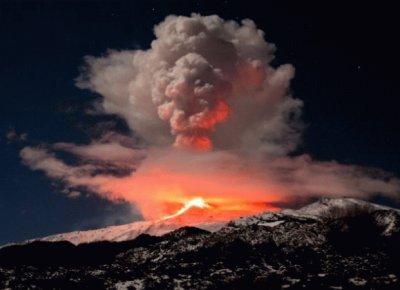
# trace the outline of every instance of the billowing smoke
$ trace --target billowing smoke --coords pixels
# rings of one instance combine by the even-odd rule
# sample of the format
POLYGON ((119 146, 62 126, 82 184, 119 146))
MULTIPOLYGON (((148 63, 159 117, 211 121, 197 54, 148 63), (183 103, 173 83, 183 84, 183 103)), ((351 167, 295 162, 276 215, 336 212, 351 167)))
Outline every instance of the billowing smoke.
POLYGON ((297 196, 354 196, 365 198, 378 194, 398 198, 400 191, 400 180, 380 170, 350 165, 342 165, 334 161, 314 161, 307 155, 288 157, 301 140, 303 125, 300 119, 303 102, 291 96, 290 81, 294 75, 294 68, 288 64, 275 68, 270 65, 274 57, 275 46, 265 41, 263 32, 250 20, 244 20, 240 24, 234 21, 226 21, 217 16, 201 16, 194 13, 191 17, 169 16, 154 29, 155 39, 148 50, 110 51, 103 57, 87 57, 85 67, 77 82, 78 86, 99 93, 102 97, 92 108, 97 114, 115 114, 125 119, 133 135, 141 137, 139 143, 134 143, 130 137, 110 132, 86 145, 60 143, 24 148, 21 152, 22 161, 33 170, 43 170, 50 178, 60 181, 64 191, 71 196, 83 188, 110 200, 123 200, 136 204, 146 219, 156 219, 173 213, 188 199, 202 196, 210 206, 208 212, 215 218, 231 218, 264 210, 275 204, 297 196), (59 152, 70 154, 79 160, 73 164, 58 157, 59 152))
POLYGON ((193 15, 189 17, 170 16, 154 28, 156 38, 148 50, 124 51, 111 51, 103 58, 86 57, 86 70, 78 80, 78 87, 91 89, 104 97, 98 107, 106 113, 118 114, 126 119, 131 129, 152 145, 169 145, 173 142, 174 146, 204 149, 229 149, 262 150, 271 154, 282 154, 294 148, 299 138, 299 118, 302 102, 291 97, 288 91, 290 81, 294 74, 294 69, 290 64, 274 68, 269 65, 274 56, 275 46, 265 41, 263 32, 256 27, 252 20, 244 20, 241 25, 233 21, 225 21, 217 16, 207 16, 193 15))

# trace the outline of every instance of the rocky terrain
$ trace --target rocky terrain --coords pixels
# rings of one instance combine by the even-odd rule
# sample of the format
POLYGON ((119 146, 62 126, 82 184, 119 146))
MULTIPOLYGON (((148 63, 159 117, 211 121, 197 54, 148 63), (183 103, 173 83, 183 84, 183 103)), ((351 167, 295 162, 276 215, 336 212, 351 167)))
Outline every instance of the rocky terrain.
POLYGON ((277 213, 268 212, 230 222, 217 231, 212 232, 194 227, 183 227, 160 236, 140 235, 133 240, 119 241, 99 241, 91 243, 76 244, 66 241, 35 241, 30 243, 5 247, 0 250, 0 289, 23 289, 400 289, 399 277, 400 273, 400 214, 398 210, 348 198, 332 199, 325 198, 298 210, 287 210, 277 213))

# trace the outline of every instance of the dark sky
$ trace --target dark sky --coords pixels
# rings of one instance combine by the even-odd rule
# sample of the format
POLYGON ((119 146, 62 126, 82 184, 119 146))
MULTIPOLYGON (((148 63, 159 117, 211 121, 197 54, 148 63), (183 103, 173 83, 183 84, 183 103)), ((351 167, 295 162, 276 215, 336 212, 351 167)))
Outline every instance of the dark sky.
POLYGON ((94 98, 93 93, 75 88, 74 83, 85 55, 100 55, 110 48, 119 49, 147 48, 153 38, 152 27, 170 14, 187 15, 194 11, 205 15, 217 14, 223 18, 239 20, 250 17, 265 32, 267 41, 275 43, 278 49, 275 64, 292 63, 296 68, 296 76, 292 86, 293 94, 305 102, 303 119, 308 124, 303 144, 298 153, 307 152, 317 159, 331 160, 381 168, 400 176, 400 128, 398 102, 399 93, 398 28, 396 8, 380 4, 365 4, 358 6, 341 5, 338 1, 323 1, 319 6, 278 1, 117 1, 8 1, 0 0, 0 137, 0 244, 60 232, 128 222, 137 217, 131 215, 127 204, 114 205, 95 197, 71 199, 60 193, 41 172, 33 172, 21 164, 18 151, 27 143, 7 141, 6 134, 11 130, 28 134, 28 143, 34 145, 43 142, 85 142, 88 138, 88 127, 97 121, 83 115, 81 109, 94 98))

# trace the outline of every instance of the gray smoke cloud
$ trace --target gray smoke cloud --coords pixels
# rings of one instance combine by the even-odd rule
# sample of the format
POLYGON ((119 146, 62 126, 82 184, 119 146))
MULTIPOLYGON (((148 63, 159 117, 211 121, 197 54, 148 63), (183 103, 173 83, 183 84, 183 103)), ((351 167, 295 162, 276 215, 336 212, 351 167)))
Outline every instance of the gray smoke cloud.
POLYGON ((303 125, 301 121, 302 101, 293 97, 290 92, 290 82, 294 75, 294 68, 290 63, 274 68, 270 63, 274 58, 275 46, 265 41, 263 32, 249 19, 240 23, 224 20, 217 16, 202 16, 194 14, 189 17, 181 16, 169 16, 154 28, 155 38, 147 50, 120 51, 112 50, 102 57, 87 57, 83 73, 77 80, 77 86, 99 93, 103 98, 94 104, 90 114, 116 114, 125 120, 133 133, 141 138, 142 144, 135 144, 130 137, 112 132, 105 132, 102 137, 84 145, 69 143, 50 144, 37 147, 25 147, 20 154, 24 163, 32 169, 44 171, 50 178, 62 182, 67 193, 76 196, 77 189, 85 188, 107 199, 128 201, 138 206, 145 218, 157 218, 170 213, 163 206, 173 198, 201 195, 210 199, 233 199, 245 202, 281 202, 295 196, 352 196, 367 198, 379 194, 398 199, 400 191, 400 180, 381 170, 353 165, 344 165, 334 161, 314 161, 308 154, 289 158, 287 154, 295 149, 301 140, 303 125), (72 165, 58 157, 59 152, 71 154, 80 161, 72 165))
POLYGON ((300 117, 302 102, 289 94, 289 84, 294 75, 294 68, 289 64, 274 68, 269 64, 274 57, 275 46, 265 41, 263 32, 257 28, 253 21, 246 19, 240 24, 233 21, 225 21, 217 16, 202 16, 194 14, 190 17, 170 16, 154 28, 155 38, 149 50, 121 51, 110 51, 104 58, 87 57, 85 72, 77 79, 78 87, 90 89, 104 96, 97 108, 106 113, 118 114, 127 121, 131 129, 151 145, 166 145, 173 144, 178 147, 193 147, 203 149, 223 149, 261 150, 269 154, 284 154, 295 148, 300 138, 300 117))

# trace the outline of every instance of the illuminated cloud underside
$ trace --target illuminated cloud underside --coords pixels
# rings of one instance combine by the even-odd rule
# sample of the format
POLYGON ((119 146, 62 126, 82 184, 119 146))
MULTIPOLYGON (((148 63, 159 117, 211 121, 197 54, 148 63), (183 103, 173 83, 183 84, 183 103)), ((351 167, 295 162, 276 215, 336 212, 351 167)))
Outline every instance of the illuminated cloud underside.
POLYGON ((112 132, 106 133, 113 138, 94 140, 89 144, 58 143, 39 147, 25 147, 21 152, 22 161, 33 170, 42 170, 51 178, 61 182, 67 194, 75 193, 78 188, 85 188, 92 192, 113 201, 122 200, 137 204, 146 219, 159 219, 177 212, 192 199, 202 197, 207 205, 196 219, 228 219, 273 208, 272 204, 297 196, 355 196, 365 199, 377 193, 397 199, 400 191, 399 180, 380 170, 330 162, 313 161, 308 155, 286 157, 299 144, 303 127, 300 117, 303 103, 290 95, 290 81, 294 75, 294 67, 288 64, 274 68, 269 64, 274 57, 275 46, 264 41, 264 35, 251 20, 244 20, 241 24, 214 16, 202 16, 194 14, 190 17, 170 16, 154 28, 155 38, 149 50, 121 51, 110 51, 103 57, 87 57, 84 71, 77 81, 78 86, 99 93, 103 98, 92 106, 99 114, 117 114, 125 120, 134 134, 140 136, 142 143, 132 145, 125 137, 112 132), (80 163, 68 164, 57 156, 57 152, 66 152, 78 158, 80 163))

